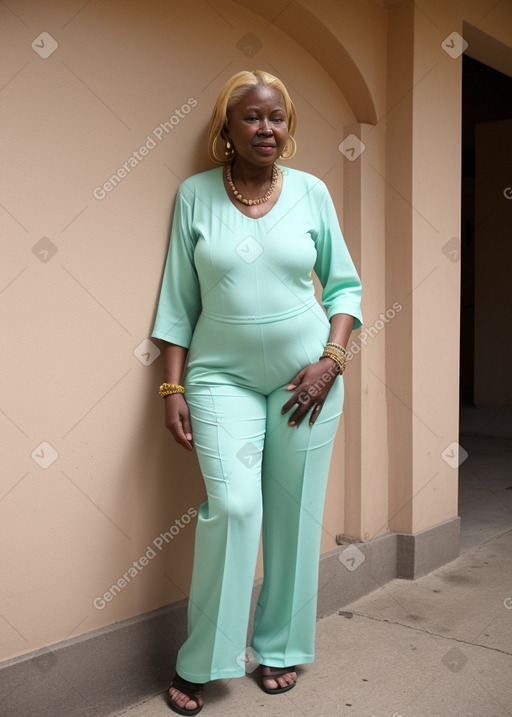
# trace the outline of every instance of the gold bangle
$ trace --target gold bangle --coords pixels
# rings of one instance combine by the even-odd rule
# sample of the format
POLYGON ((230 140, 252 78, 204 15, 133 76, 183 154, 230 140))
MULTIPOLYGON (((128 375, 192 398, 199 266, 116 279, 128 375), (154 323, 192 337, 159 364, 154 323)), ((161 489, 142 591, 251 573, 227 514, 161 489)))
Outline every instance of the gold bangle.
POLYGON ((335 361, 338 366, 340 370, 340 374, 343 374, 347 363, 346 356, 338 350, 336 349, 326 347, 323 353, 320 358, 328 357, 335 361))
POLYGON ((338 353, 330 349, 326 349, 323 353, 323 356, 328 356, 336 359, 340 364, 344 368, 346 365, 346 359, 344 355, 340 353, 338 353))
POLYGON ((329 342, 331 341, 327 342, 326 347, 331 347, 335 348, 339 350, 346 356, 346 349, 342 346, 341 345, 334 342, 329 342))
POLYGON ((335 363, 338 368, 338 373, 339 375, 343 374, 344 370, 343 366, 342 365, 338 359, 335 356, 325 353, 319 358, 321 359, 327 357, 332 359, 335 363))
POLYGON ((330 353, 334 354, 338 356, 343 360, 345 360, 346 356, 345 352, 340 350, 340 349, 332 347, 332 346, 327 345, 324 349, 324 353, 330 353))
POLYGON ((163 397, 177 393, 184 394, 186 389, 180 384, 174 384, 165 382, 160 385, 158 390, 158 394, 163 397))

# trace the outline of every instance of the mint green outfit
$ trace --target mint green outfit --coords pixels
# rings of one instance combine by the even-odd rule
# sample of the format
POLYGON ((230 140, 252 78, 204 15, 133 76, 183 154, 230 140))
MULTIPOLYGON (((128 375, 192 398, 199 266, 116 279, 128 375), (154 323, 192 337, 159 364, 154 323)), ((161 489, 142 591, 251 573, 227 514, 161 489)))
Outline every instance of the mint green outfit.
POLYGON ((307 415, 297 428, 287 423, 297 404, 284 416, 280 409, 293 393, 284 388, 301 369, 319 359, 329 335, 331 317, 338 312, 355 316, 354 328, 361 326, 361 285, 341 232, 333 203, 324 182, 307 173, 283 167, 283 187, 277 203, 263 218, 251 219, 242 214, 229 199, 222 181, 221 166, 188 178, 178 189, 169 249, 152 336, 189 348, 184 374, 185 398, 190 409, 195 448, 207 490, 207 501, 200 506, 196 534, 194 565, 188 612, 188 638, 178 653, 176 670, 184 679, 199 682, 245 675, 244 662, 251 599, 261 528, 263 532, 264 580, 256 609, 251 645, 260 663, 280 667, 313 662, 320 541, 328 470, 344 399, 343 377, 337 377, 312 428, 307 415), (323 286, 322 301, 327 317, 315 297, 311 272, 313 268, 323 286))

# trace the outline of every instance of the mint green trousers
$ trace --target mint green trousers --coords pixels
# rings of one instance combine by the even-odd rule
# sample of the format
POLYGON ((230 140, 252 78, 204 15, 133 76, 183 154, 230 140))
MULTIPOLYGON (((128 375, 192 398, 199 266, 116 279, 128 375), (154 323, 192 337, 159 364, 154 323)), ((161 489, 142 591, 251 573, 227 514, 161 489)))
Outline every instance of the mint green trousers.
POLYGON ((184 375, 185 395, 190 411, 195 447, 207 492, 207 500, 199 508, 188 616, 188 638, 179 651, 176 670, 184 678, 198 683, 244 675, 250 607, 260 536, 262 532, 264 579, 256 609, 250 645, 258 663, 280 667, 313 662, 314 656, 319 556, 325 494, 332 449, 343 405, 343 377, 337 377, 314 425, 309 426, 309 413, 297 428, 287 424, 296 406, 283 416, 280 409, 292 394, 284 388, 302 367, 317 361, 329 336, 329 323, 320 307, 272 321, 250 324, 229 323, 202 312, 195 330, 184 375))

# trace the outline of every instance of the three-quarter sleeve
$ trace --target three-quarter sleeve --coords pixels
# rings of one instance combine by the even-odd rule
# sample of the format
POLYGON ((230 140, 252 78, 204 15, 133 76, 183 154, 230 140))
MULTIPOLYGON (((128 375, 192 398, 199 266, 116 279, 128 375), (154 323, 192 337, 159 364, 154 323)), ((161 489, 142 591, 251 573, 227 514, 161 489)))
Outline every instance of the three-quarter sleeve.
POLYGON ((189 348, 193 332, 201 310, 200 286, 194 262, 195 237, 192 225, 191 193, 182 184, 178 191, 172 225, 169 248, 165 266, 152 337, 189 348))
POLYGON ((334 204, 327 188, 324 184, 325 194, 320 211, 319 227, 315 239, 317 257, 314 269, 323 287, 322 296, 322 303, 326 310, 329 321, 335 313, 343 313, 355 317, 354 330, 362 326, 361 301, 361 282, 345 242, 338 220, 334 204))

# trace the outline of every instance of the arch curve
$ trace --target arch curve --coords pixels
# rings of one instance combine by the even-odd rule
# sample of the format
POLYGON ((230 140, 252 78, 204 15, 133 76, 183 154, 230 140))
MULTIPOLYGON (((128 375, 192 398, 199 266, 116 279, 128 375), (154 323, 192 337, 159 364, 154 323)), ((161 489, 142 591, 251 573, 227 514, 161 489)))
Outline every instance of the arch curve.
MULTIPOLYGON (((258 13, 288 35, 304 48, 321 65, 336 84, 346 99, 359 123, 377 124, 377 112, 368 85, 355 62, 336 36, 315 15, 296 0, 277 2, 273 0, 261 0, 258 4, 258 13)), ((235 3, 254 12, 254 0, 234 0, 235 3)))

